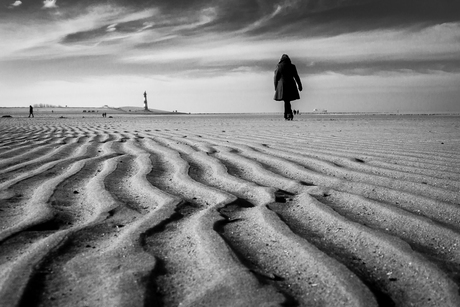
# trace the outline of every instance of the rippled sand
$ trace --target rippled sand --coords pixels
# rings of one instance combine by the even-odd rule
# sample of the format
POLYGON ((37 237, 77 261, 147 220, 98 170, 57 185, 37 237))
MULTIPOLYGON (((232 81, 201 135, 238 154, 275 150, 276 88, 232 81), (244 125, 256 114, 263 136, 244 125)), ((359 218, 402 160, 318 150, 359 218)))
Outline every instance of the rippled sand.
POLYGON ((186 115, 138 117, 0 118, 0 306, 378 306, 459 306, 460 257, 460 116, 322 115, 300 115, 291 122, 269 115, 213 116, 186 115))

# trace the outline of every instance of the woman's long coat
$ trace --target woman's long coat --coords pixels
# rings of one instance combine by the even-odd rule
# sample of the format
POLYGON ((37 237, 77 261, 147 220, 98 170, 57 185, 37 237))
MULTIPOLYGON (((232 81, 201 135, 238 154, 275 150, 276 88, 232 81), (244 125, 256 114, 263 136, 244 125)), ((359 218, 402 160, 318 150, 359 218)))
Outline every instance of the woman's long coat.
POLYGON ((274 79, 275 91, 274 100, 281 101, 291 101, 295 100, 300 99, 300 96, 297 87, 302 88, 302 85, 295 66, 291 63, 289 58, 283 56, 276 68, 274 75, 274 79))

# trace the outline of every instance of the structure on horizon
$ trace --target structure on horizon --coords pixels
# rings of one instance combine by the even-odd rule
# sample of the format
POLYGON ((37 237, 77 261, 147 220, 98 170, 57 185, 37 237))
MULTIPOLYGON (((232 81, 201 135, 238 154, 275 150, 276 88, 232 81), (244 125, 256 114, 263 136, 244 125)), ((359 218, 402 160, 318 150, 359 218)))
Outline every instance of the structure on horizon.
POLYGON ((315 109, 317 108, 313 109, 313 112, 316 113, 327 113, 327 110, 325 109, 315 109))
POLYGON ((147 95, 146 90, 143 95, 144 95, 144 110, 146 111, 150 110, 148 108, 147 98, 147 95))

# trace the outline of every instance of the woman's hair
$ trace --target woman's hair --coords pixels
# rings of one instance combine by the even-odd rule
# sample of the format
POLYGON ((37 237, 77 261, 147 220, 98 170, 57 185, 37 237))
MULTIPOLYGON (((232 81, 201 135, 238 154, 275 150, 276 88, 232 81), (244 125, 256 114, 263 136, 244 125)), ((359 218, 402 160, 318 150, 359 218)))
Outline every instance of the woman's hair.
POLYGON ((288 55, 287 54, 283 54, 279 62, 280 63, 284 62, 289 63, 291 63, 291 61, 288 55))

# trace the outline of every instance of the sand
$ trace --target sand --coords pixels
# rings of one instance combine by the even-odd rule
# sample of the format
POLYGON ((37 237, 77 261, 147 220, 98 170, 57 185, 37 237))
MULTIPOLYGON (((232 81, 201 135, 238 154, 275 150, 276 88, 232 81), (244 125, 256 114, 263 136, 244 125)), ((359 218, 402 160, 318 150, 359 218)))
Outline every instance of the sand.
POLYGON ((62 118, 56 113, 48 116, 0 118, 0 306, 460 306, 460 116, 437 115, 299 115, 292 121, 284 121, 280 115, 207 115, 83 117, 75 114, 62 118))

